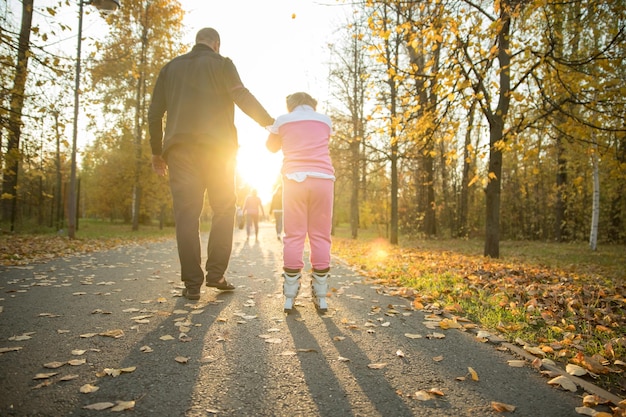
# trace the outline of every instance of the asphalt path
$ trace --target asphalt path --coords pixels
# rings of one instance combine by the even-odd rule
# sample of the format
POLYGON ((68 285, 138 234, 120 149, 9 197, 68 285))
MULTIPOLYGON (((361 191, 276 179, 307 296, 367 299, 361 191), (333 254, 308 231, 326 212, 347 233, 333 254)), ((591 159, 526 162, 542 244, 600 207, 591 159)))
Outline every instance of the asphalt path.
POLYGON ((233 253, 227 276, 238 288, 230 294, 205 287, 198 302, 181 297, 181 285, 175 241, 169 241, 126 246, 107 251, 57 259, 25 266, 0 268, 0 402, 0 416, 84 416, 115 415, 114 409, 133 416, 498 416, 578 416, 574 408, 581 406, 582 388, 575 393, 547 384, 548 379, 530 366, 512 367, 508 361, 523 359, 501 349, 499 344, 480 342, 473 331, 445 330, 428 325, 436 318, 431 313, 412 309, 411 300, 395 295, 394 290, 369 280, 334 258, 328 314, 318 315, 311 300, 309 277, 305 279, 296 303, 296 312, 286 316, 282 311, 281 246, 270 223, 262 225, 259 241, 245 239, 245 231, 235 230, 233 253), (494 411, 493 401, 517 407, 512 413, 494 411))

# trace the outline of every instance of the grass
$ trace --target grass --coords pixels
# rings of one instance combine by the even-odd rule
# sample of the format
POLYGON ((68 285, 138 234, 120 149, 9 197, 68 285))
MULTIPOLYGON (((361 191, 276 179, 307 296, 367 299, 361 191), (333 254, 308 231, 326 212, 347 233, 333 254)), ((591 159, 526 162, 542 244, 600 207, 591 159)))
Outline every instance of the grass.
POLYGON ((415 240, 401 239, 399 245, 390 245, 375 233, 364 231, 357 240, 351 239, 348 228, 339 227, 334 230, 333 253, 360 270, 366 275, 391 288, 399 288, 397 293, 412 299, 414 306, 447 311, 451 315, 464 317, 486 329, 497 331, 511 342, 521 339, 544 350, 549 357, 557 361, 574 363, 594 370, 599 375, 596 382, 608 390, 622 396, 626 390, 622 375, 626 368, 623 364, 626 360, 626 247, 622 245, 601 245, 594 253, 585 243, 501 242, 500 248, 501 260, 483 257, 483 242, 478 240, 448 239, 415 240), (603 363, 609 366, 591 367, 593 362, 603 363))

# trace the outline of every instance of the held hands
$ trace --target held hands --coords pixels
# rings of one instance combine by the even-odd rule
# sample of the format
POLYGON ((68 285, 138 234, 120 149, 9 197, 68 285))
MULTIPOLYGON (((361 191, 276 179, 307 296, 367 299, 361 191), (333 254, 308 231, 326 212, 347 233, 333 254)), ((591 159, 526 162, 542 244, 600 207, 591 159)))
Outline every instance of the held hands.
POLYGON ((166 175, 167 173, 167 164, 163 158, 159 155, 152 155, 152 167, 154 172, 158 175, 162 177, 166 175))

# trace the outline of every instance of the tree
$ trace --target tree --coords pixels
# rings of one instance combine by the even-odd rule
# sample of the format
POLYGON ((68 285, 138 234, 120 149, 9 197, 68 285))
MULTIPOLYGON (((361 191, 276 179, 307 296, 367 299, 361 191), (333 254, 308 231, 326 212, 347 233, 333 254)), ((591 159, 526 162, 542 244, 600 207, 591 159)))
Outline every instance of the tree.
POLYGON ((353 239, 357 239, 359 226, 359 192, 361 185, 361 177, 362 167, 365 163, 362 157, 362 150, 366 129, 365 107, 367 98, 366 91, 368 77, 363 39, 364 35, 362 24, 356 14, 354 20, 347 25, 351 35, 335 53, 338 63, 334 65, 330 75, 331 81, 336 90, 334 96, 343 109, 335 112, 345 116, 345 125, 346 131, 341 135, 346 138, 349 153, 348 162, 350 169, 349 173, 351 181, 350 189, 349 216, 351 235, 353 239))
POLYGON ((123 184, 133 185, 121 191, 130 197, 127 201, 133 231, 138 229, 141 216, 152 217, 148 213, 156 207, 160 209, 163 205, 163 201, 154 201, 147 197, 164 198, 164 193, 141 192, 154 185, 150 171, 149 144, 143 139, 146 135, 147 101, 159 71, 164 64, 172 58, 182 52, 181 41, 183 11, 179 2, 168 0, 130 0, 125 2, 116 19, 111 21, 111 36, 98 49, 104 52, 99 56, 99 60, 91 69, 93 85, 98 94, 99 102, 109 114, 110 121, 104 125, 101 140, 108 136, 116 139, 111 142, 102 144, 103 152, 116 153, 128 148, 123 142, 128 141, 132 142, 131 161, 121 155, 117 160, 126 162, 116 168, 124 172, 128 181, 123 184), (130 113, 135 117, 129 119, 123 116, 130 113))
POLYGON ((2 184, 3 219, 10 219, 12 232, 14 230, 17 207, 18 172, 21 158, 20 153, 20 141, 22 126, 22 119, 30 52, 30 37, 33 15, 34 0, 22 0, 22 15, 20 32, 17 50, 17 57, 13 82, 13 87, 10 94, 10 107, 8 119, 8 129, 9 133, 2 184))

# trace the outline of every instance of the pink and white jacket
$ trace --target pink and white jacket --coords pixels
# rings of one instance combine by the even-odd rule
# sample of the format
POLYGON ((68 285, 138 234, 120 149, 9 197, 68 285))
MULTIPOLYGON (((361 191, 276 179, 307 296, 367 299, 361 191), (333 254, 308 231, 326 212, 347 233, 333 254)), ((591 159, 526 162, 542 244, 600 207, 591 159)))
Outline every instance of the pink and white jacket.
POLYGON ((311 106, 302 105, 295 108, 292 112, 279 116, 269 129, 270 133, 266 143, 267 148, 272 152, 276 152, 282 148, 283 158, 282 174, 288 178, 301 182, 308 176, 322 178, 334 179, 334 169, 331 161, 329 149, 329 140, 332 133, 332 126, 331 119, 326 115, 316 112, 311 106))

